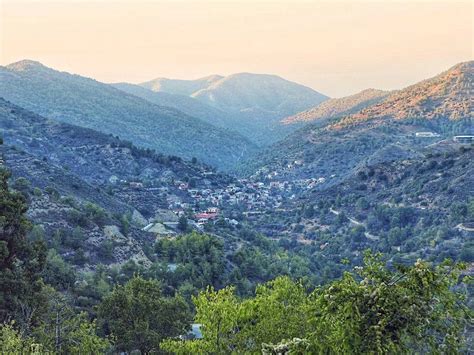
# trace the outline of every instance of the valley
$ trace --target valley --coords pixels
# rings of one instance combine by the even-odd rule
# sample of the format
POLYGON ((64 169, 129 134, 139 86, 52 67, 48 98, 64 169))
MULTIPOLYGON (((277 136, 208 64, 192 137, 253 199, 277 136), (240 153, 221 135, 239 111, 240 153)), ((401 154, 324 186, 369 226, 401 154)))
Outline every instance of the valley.
POLYGON ((70 305, 75 312, 85 312, 92 319, 118 285, 159 279, 163 297, 182 297, 183 306, 191 307, 206 286, 225 291, 230 284, 236 295, 250 300, 268 282, 284 276, 302 283, 310 290, 336 281, 367 260, 367 252, 382 253, 389 269, 408 267, 423 259, 440 265, 445 259, 466 263, 469 276, 474 262, 473 227, 474 220, 473 71, 472 62, 460 64, 434 78, 395 92, 370 90, 342 99, 330 99, 284 81, 283 88, 276 89, 283 79, 274 76, 254 78, 249 74, 226 77, 214 76, 195 81, 157 80, 142 84, 103 84, 89 79, 57 71, 26 60, 0 69, 0 114, 2 175, 13 194, 25 203, 25 215, 32 227, 25 234, 31 242, 42 244, 44 267, 39 277, 57 292, 74 300, 70 305), (261 107, 259 91, 281 90, 281 96, 270 95, 277 101, 261 107), (258 79, 262 84, 243 97, 236 94, 258 79), (308 95, 297 105, 287 98, 301 90, 308 95), (395 115, 391 109, 393 101, 399 105, 395 115), (257 138, 262 132, 268 139, 257 138))
MULTIPOLYGON (((390 234, 398 233, 403 223, 383 231, 377 226, 387 213, 414 213, 418 217, 402 232, 409 236, 411 245, 416 238, 427 244, 420 223, 426 220, 426 214, 438 216, 437 228, 448 230, 448 241, 456 240, 459 249, 451 257, 457 259, 464 248, 468 254, 471 247, 466 238, 470 230, 460 226, 471 223, 468 212, 455 218, 451 216, 455 203, 470 211, 473 182, 469 174, 472 152, 469 141, 457 142, 458 134, 472 132, 472 109, 443 117, 384 117, 375 113, 373 120, 360 119, 344 127, 340 124, 361 114, 347 112, 374 110, 397 97, 412 95, 418 98, 405 103, 433 102, 455 110, 455 106, 419 98, 426 93, 437 92, 430 85, 460 88, 446 99, 453 102, 473 103, 463 98, 472 90, 472 63, 464 63, 432 79, 393 93, 369 90, 345 99, 331 99, 300 115, 288 118, 285 124, 290 125, 307 120, 311 121, 271 147, 263 148, 233 168, 234 174, 221 173, 205 160, 167 155, 119 138, 112 134, 63 122, 37 106, 30 106, 50 116, 45 118, 2 99, 0 108, 4 145, 4 161, 30 202, 30 216, 37 225, 36 229, 52 243, 55 234, 79 233, 87 243, 80 252, 82 260, 79 270, 103 262, 97 249, 110 248, 107 263, 121 265, 133 260, 148 266, 158 259, 150 250, 158 239, 176 237, 190 232, 211 233, 223 239, 226 252, 232 255, 245 243, 252 245, 255 238, 267 238, 278 249, 309 255, 324 255, 331 249, 332 256, 357 261, 362 250, 367 247, 395 256, 402 255, 401 245, 388 242, 390 234), (431 178, 432 174, 462 183, 422 194, 418 186, 431 178), (86 224, 87 214, 99 214, 96 222, 86 224), (350 250, 343 250, 351 238, 359 238, 350 250), (456 178, 452 175, 453 162, 461 165, 456 178), (445 191, 468 191, 449 198, 445 191), (420 164, 432 167, 414 172, 420 164), (402 178, 413 175, 413 182, 402 178), (130 246, 121 249, 121 243, 130 246)), ((176 81, 161 79, 139 85, 115 84, 117 88, 142 97, 144 106, 151 107, 151 103, 172 102, 177 107, 183 103, 192 111, 210 116, 228 110, 196 99, 194 93, 231 85, 240 74, 221 83, 224 78, 215 76, 195 81, 176 81)), ((57 77, 57 82, 72 85, 77 81, 115 95, 118 91, 103 84, 95 84, 85 78, 73 78, 36 63, 25 61, 6 67, 2 75, 17 75, 23 80, 34 78, 38 84, 42 77, 57 77)), ((413 255, 423 256, 436 254, 436 250, 413 248, 413 255)), ((74 258, 77 252, 68 247, 62 249, 62 257, 74 258)), ((345 268, 332 265, 336 275, 345 268)), ((271 77, 267 86, 281 79, 271 77)), ((314 274, 319 279, 322 274, 320 269, 314 274)), ((8 94, 15 99, 19 92, 8 94)), ((244 75, 245 80, 251 80, 251 75, 244 75)))

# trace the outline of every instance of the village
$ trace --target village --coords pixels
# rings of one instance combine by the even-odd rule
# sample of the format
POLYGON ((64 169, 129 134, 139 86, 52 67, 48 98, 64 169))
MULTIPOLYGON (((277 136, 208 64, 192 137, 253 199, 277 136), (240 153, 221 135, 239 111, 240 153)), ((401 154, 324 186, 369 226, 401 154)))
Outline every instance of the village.
POLYGON ((290 208, 300 192, 306 190, 314 188, 327 180, 323 177, 285 181, 277 181, 273 173, 269 173, 264 176, 263 182, 252 179, 238 179, 224 186, 214 187, 204 181, 193 182, 176 180, 164 186, 147 185, 139 181, 121 181, 116 183, 122 186, 123 196, 135 200, 140 200, 149 208, 154 210, 152 214, 145 217, 143 230, 161 236, 171 236, 180 233, 180 225, 185 218, 187 226, 198 231, 203 231, 207 225, 222 221, 236 227, 240 222, 235 216, 237 210, 242 216, 250 217, 265 213, 270 210, 283 210, 290 208))

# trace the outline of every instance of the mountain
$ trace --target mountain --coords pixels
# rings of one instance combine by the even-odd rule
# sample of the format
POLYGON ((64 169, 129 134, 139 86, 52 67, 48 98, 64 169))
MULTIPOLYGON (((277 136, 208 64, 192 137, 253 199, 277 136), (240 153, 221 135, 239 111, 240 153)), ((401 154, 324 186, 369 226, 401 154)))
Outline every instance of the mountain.
POLYGON ((281 119, 314 106, 327 99, 327 97, 309 88, 274 75, 243 73, 239 73, 224 77, 218 76, 212 76, 196 80, 181 80, 157 79, 139 85, 156 92, 165 92, 175 94, 185 94, 207 105, 227 114, 227 122, 223 127, 236 130, 250 139, 260 144, 266 145, 275 142, 295 130, 295 127, 285 126, 280 123, 281 119))
POLYGON ((389 118, 398 119, 414 119, 418 118, 425 119, 430 119, 445 118, 450 120, 469 119, 474 119, 474 60, 469 62, 459 63, 448 70, 432 78, 423 81, 402 90, 396 91, 380 102, 363 109, 359 112, 347 117, 336 125, 338 127, 354 123, 359 121, 366 120, 389 118))
MULTIPOLYGON (((234 204, 237 182, 234 178, 217 172, 193 160, 189 161, 137 147, 112 135, 45 118, 0 98, 0 128, 4 145, 0 143, 0 168, 5 167, 13 173, 9 186, 26 196, 29 208, 28 217, 35 224, 30 238, 45 239, 48 248, 55 249, 64 260, 79 272, 95 270, 99 264, 105 265, 107 270, 120 270, 131 277, 138 268, 144 272, 159 272, 169 285, 177 288, 182 282, 175 277, 182 272, 188 273, 189 253, 200 255, 209 262, 209 255, 219 263, 214 266, 219 284, 234 278, 234 273, 241 273, 246 280, 239 289, 251 291, 249 284, 267 279, 283 268, 293 275, 288 261, 307 257, 304 251, 298 256, 290 250, 286 252, 290 259, 280 260, 276 257, 282 250, 275 243, 253 233, 234 219, 243 217, 234 204), (196 213, 209 207, 218 208, 219 219, 203 225, 196 223, 196 213), (201 244, 211 237, 218 244, 221 255, 217 256, 201 244), (182 252, 169 254, 163 249, 182 242, 182 252), (179 216, 184 214, 188 223, 185 231, 179 226, 179 216), (207 234, 182 235, 192 230, 203 232, 203 227, 207 234), (259 265, 257 272, 248 263, 259 265), (155 266, 148 268, 153 261, 155 266)), ((297 270, 295 275, 313 275, 314 268, 305 267, 297 270)), ((195 287, 202 284, 200 278, 195 287)), ((205 269, 198 274, 206 274, 205 269)))
POLYGON ((129 94, 139 97, 157 105, 170 107, 178 110, 186 114, 200 119, 211 124, 224 128, 228 128, 230 123, 233 119, 230 114, 205 104, 189 96, 178 94, 174 94, 166 92, 153 91, 138 85, 127 83, 113 83, 112 86, 129 94))
POLYGON ((172 94, 182 95, 186 96, 190 96, 197 91, 206 88, 213 83, 222 79, 224 76, 216 75, 211 75, 209 76, 194 80, 181 80, 177 79, 157 78, 140 84, 140 86, 144 87, 152 91, 157 92, 164 92, 172 94))
MULTIPOLYGON (((89 184, 101 187, 107 186, 115 181, 137 181, 148 182, 159 181, 166 185, 170 180, 181 181, 193 179, 196 186, 209 186, 217 183, 222 185, 229 178, 225 175, 219 174, 210 168, 197 162, 186 161, 178 157, 161 154, 149 149, 140 148, 127 141, 122 140, 109 134, 45 118, 11 103, 0 98, 0 127, 5 144, 13 146, 50 164, 61 167, 67 171, 76 175, 89 184)), ((172 192, 178 188, 168 187, 168 191, 172 192)))
POLYGON ((355 168, 372 160, 382 162, 416 157, 418 151, 426 146, 442 140, 452 140, 454 134, 473 134, 473 102, 472 98, 473 72, 473 62, 460 64, 432 79, 426 80, 402 90, 393 93, 380 102, 366 108, 355 114, 327 121, 322 124, 314 123, 300 129, 283 140, 270 147, 245 163, 241 170, 247 173, 255 172, 261 176, 268 174, 275 176, 280 180, 311 177, 324 177, 331 185, 348 175, 355 168), (430 137, 417 137, 416 132, 432 132, 430 137), (394 106, 398 107, 401 111, 394 111, 394 106))
POLYGON ((238 112, 253 116, 257 119, 268 117, 276 119, 289 114, 300 111, 308 107, 313 106, 327 99, 327 97, 309 88, 274 75, 242 73, 227 76, 211 83, 209 86, 193 93, 191 96, 196 98, 210 105, 227 111, 238 112))
POLYGON ((155 149, 166 154, 171 154, 189 158, 195 157, 202 161, 224 169, 231 167, 238 161, 254 150, 255 146, 249 141, 235 132, 224 130, 172 108, 157 105, 136 96, 128 94, 109 85, 84 77, 54 70, 34 61, 25 60, 0 68, 0 96, 27 109, 47 117, 113 134, 132 141, 138 145, 155 149))
MULTIPOLYGON (((143 226, 156 219, 157 212, 169 210, 169 200, 190 203, 191 197, 187 192, 180 189, 180 184, 191 180, 196 188, 223 187, 231 181, 228 176, 217 173, 201 164, 139 148, 114 136, 89 129, 45 118, 0 98, 0 129, 2 137, 1 155, 7 168, 12 172, 15 188, 25 193, 30 199, 29 218, 46 233, 49 243, 58 230, 66 236, 73 236, 78 226, 85 243, 81 244, 91 263, 106 262, 124 263, 131 258, 138 261, 149 263, 142 249, 145 245, 152 245, 155 237, 141 230, 143 226), (115 243, 115 253, 104 260, 100 255, 101 244, 111 240, 115 243), (126 234, 122 223, 129 224, 126 234)), ((74 247, 66 240, 61 248, 64 255, 75 255, 74 247)))
POLYGON ((389 92, 381 90, 371 89, 367 89, 350 96, 339 98, 331 98, 310 109, 286 118, 282 121, 285 124, 290 124, 305 123, 344 116, 357 112, 366 107, 381 101, 389 95, 389 92))

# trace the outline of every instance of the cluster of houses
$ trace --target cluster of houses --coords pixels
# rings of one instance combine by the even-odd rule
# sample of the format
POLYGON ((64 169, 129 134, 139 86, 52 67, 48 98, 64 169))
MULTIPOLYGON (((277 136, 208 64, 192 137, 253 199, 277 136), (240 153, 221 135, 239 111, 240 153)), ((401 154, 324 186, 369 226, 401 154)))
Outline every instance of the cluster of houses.
POLYGON ((324 183, 327 179, 322 178, 313 178, 290 181, 272 181, 262 182, 243 179, 222 188, 211 189, 209 188, 186 188, 180 184, 179 188, 184 193, 179 196, 174 194, 167 195, 168 208, 172 211, 179 217, 186 215, 189 219, 188 223, 201 230, 206 224, 211 223, 221 219, 234 226, 240 223, 236 220, 226 216, 228 211, 235 211, 237 207, 244 215, 248 216, 260 214, 270 209, 279 209, 286 208, 288 201, 295 199, 296 193, 301 190, 314 188, 316 185, 324 183))
POLYGON ((198 225, 202 225, 214 220, 219 216, 219 209, 216 207, 209 207, 206 211, 202 212, 199 212, 194 215, 194 217, 198 225))
MULTIPOLYGON (((179 226, 178 219, 184 215, 187 219, 189 225, 198 230, 202 230, 206 224, 213 223, 221 219, 234 227, 240 223, 231 217, 231 213, 238 211, 244 215, 249 216, 261 214, 269 210, 279 210, 286 209, 301 191, 315 187, 326 182, 325 177, 281 181, 277 180, 275 175, 264 177, 263 181, 257 181, 253 179, 241 179, 221 187, 212 187, 207 184, 200 184, 196 186, 183 181, 176 180, 163 186, 151 186, 140 181, 116 181, 138 194, 140 201, 145 201, 148 206, 168 211, 171 215, 159 218, 153 217, 147 219, 147 224, 142 230, 159 235, 172 236, 179 232, 179 226)), ((290 164, 303 164, 299 160, 290 164)))
POLYGON ((281 210, 287 208, 298 192, 304 189, 309 189, 325 182, 325 178, 310 178, 291 181, 270 181, 262 182, 242 179, 221 188, 211 189, 207 187, 203 188, 191 188, 183 186, 182 182, 176 181, 176 189, 137 186, 134 182, 130 187, 142 189, 144 193, 160 194, 166 197, 167 210, 173 213, 174 217, 158 220, 151 220, 142 230, 164 236, 171 236, 179 232, 177 219, 185 215, 188 219, 188 225, 198 230, 202 230, 207 223, 214 223, 218 220, 222 220, 231 225, 236 226, 240 223, 235 218, 229 218, 229 212, 234 212, 237 208, 244 215, 248 217, 261 214, 269 210, 281 210))

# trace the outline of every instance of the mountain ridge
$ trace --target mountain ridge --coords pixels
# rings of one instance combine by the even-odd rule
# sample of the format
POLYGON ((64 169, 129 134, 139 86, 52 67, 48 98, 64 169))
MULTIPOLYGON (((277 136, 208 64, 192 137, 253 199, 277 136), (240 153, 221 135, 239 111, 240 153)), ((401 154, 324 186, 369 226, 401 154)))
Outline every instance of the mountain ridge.
POLYGON ((357 112, 361 109, 378 102, 382 100, 389 95, 388 91, 369 88, 352 95, 340 98, 331 98, 310 109, 286 118, 281 122, 284 124, 292 124, 312 122, 317 120, 333 118, 346 115, 357 112))
POLYGON ((25 60, 0 68, 0 95, 20 106, 47 117, 121 136, 145 147, 156 149, 161 152, 190 158, 195 156, 202 161, 209 163, 224 169, 228 168, 256 148, 252 142, 237 133, 217 127, 169 107, 159 106, 148 101, 92 79, 52 69, 33 61, 25 60))
POLYGON ((220 77, 215 75, 194 80, 187 80, 158 79, 140 84, 142 86, 153 91, 185 94, 208 106, 226 113, 225 119, 222 123, 223 127, 235 129, 248 138, 260 145, 268 145, 281 139, 297 128, 279 123, 283 118, 314 106, 327 99, 328 97, 308 87, 285 79, 279 76, 270 74, 258 74, 243 72, 220 77))
POLYGON ((473 83, 473 62, 459 64, 431 79, 422 81, 407 88, 393 93, 388 98, 361 111, 362 112, 372 112, 376 109, 390 107, 394 99, 408 96, 414 91, 423 93, 424 115, 410 115, 397 116, 383 115, 361 119, 359 114, 352 115, 325 121, 320 124, 316 122, 303 127, 244 163, 241 169, 243 174, 274 175, 280 180, 313 177, 323 177, 329 181, 336 182, 361 163, 373 159, 379 162, 389 161, 396 159, 410 158, 413 151, 418 151, 425 146, 441 140, 452 140, 454 135, 474 133, 473 116, 474 103, 470 94, 473 83), (460 89, 452 91, 449 95, 440 95, 440 89, 454 86, 460 89), (427 138, 417 137, 416 132, 430 132, 427 138), (440 114, 440 107, 449 108, 447 117, 440 114), (434 83, 436 90, 430 90, 426 87, 434 83), (425 93, 433 93, 433 99, 425 93), (292 164, 296 160, 300 164, 292 164))
POLYGON ((457 64, 445 71, 431 78, 424 80, 392 93, 384 100, 361 110, 360 112, 348 116, 333 126, 336 128, 362 121, 390 118, 401 120, 411 118, 433 119, 440 118, 446 118, 453 120, 467 118, 474 119, 474 61, 468 61, 457 64))

